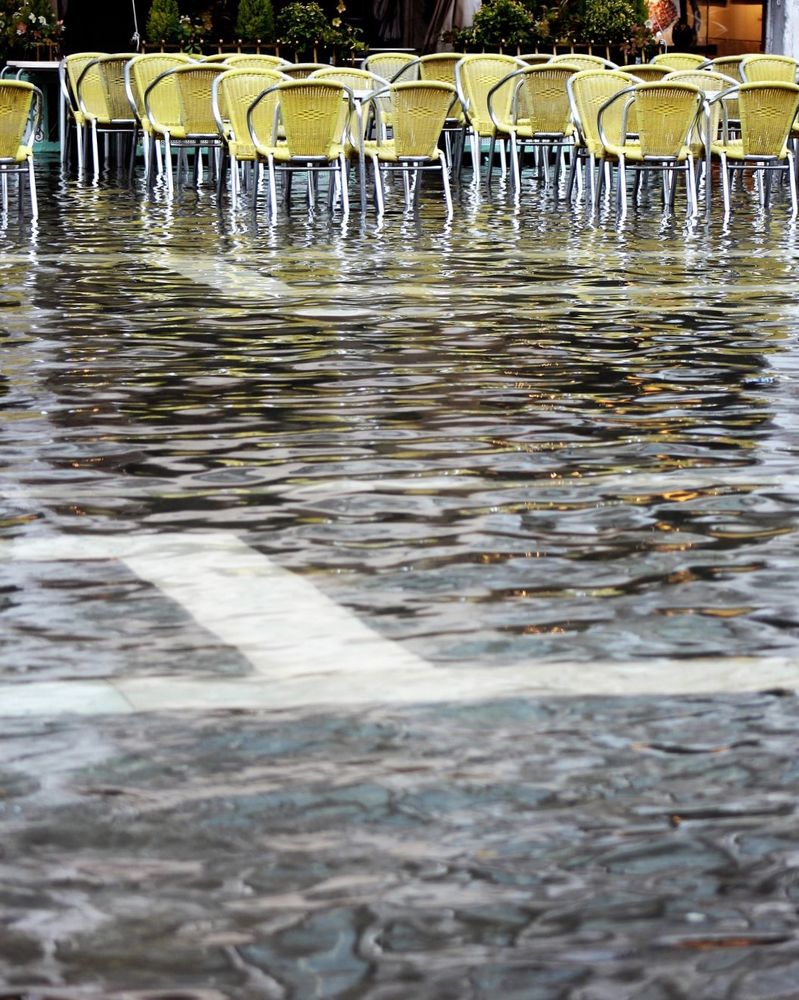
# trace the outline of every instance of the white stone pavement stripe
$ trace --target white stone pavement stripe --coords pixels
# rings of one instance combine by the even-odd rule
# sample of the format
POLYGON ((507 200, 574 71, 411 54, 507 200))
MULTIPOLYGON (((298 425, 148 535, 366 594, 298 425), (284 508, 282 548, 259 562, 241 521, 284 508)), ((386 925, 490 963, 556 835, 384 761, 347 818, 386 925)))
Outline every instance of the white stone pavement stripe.
POLYGON ((51 715, 69 712, 90 715, 166 710, 271 709, 463 701, 512 696, 675 694, 745 691, 799 686, 799 662, 783 658, 545 664, 530 662, 509 667, 436 666, 378 635, 304 579, 281 568, 231 534, 219 532, 130 536, 57 536, 6 544, 0 551, 7 559, 36 560, 119 559, 176 601, 222 641, 238 647, 254 667, 248 677, 173 676, 37 682, 0 685, 0 716, 51 715))

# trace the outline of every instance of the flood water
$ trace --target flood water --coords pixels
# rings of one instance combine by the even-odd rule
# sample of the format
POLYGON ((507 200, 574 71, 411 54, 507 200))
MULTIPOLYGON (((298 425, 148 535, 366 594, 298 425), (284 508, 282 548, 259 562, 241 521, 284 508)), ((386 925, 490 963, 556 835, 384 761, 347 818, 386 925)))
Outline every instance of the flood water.
MULTIPOLYGON (((300 202, 270 226, 265 213, 220 211, 212 190, 186 191, 175 203, 127 189, 111 176, 94 185, 62 177, 54 165, 41 167, 41 217, 33 229, 13 213, 2 225, 2 450, 8 501, 1 526, 6 539, 61 532, 84 534, 229 530, 313 584, 385 636, 434 661, 491 665, 544 661, 766 654, 797 649, 799 580, 795 571, 797 408, 797 232, 784 190, 767 213, 740 190, 732 219, 664 217, 654 195, 617 227, 609 208, 598 221, 530 186, 515 208, 498 186, 491 195, 464 185, 451 222, 432 184, 417 215, 403 213, 398 192, 382 226, 354 211, 346 223, 322 209, 310 218, 300 202)), ((245 669, 206 635, 169 619, 174 612, 112 565, 54 566, 4 566, 4 662, 13 675, 76 675, 120 669, 245 669)))

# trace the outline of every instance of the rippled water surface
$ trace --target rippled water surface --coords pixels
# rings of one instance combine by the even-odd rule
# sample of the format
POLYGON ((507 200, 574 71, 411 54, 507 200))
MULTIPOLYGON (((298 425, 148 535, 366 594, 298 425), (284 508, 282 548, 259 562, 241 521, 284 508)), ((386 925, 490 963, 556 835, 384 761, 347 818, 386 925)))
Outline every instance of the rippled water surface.
MULTIPOLYGON (((797 646, 796 493, 799 238, 782 191, 766 215, 742 192, 729 225, 716 213, 691 225, 647 202, 617 228, 606 215, 598 223, 530 188, 515 209, 500 190, 478 196, 467 184, 449 223, 435 189, 424 197, 418 217, 390 211, 382 227, 354 212, 346 225, 322 211, 310 219, 299 205, 270 228, 264 217, 218 210, 212 191, 188 192, 172 206, 109 182, 82 185, 42 166, 42 214, 33 232, 13 215, 0 228, 2 375, 3 537, 32 538, 51 531, 96 534, 228 529, 312 583, 382 633, 432 660, 497 665, 540 661, 793 652, 797 646)), ((4 665, 14 674, 73 675, 135 669, 242 671, 242 661, 117 563, 5 565, 1 598, 4 665)))

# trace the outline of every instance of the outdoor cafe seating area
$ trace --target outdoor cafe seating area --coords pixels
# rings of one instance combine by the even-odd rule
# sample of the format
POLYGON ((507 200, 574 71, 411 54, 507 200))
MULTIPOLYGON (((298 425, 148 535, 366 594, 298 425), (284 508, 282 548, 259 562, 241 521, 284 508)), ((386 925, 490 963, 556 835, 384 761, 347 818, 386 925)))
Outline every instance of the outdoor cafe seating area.
MULTIPOLYGON (((187 186, 212 183, 229 206, 278 216, 282 203, 293 196, 344 216, 354 208, 382 216, 388 208, 417 206, 423 175, 433 175, 450 217, 455 213, 451 188, 462 183, 492 187, 499 171, 507 198, 522 199, 533 189, 583 204, 589 213, 611 204, 613 218, 622 217, 644 188, 659 193, 662 209, 697 216, 718 201, 730 215, 750 173, 763 206, 780 194, 793 218, 798 213, 796 152, 799 145, 799 62, 787 56, 760 54, 706 60, 702 55, 665 50, 646 64, 621 66, 588 54, 529 55, 438 53, 417 58, 406 53, 380 53, 367 57, 361 68, 291 63, 276 56, 236 54, 196 58, 182 53, 112 54, 85 51, 65 57, 60 68, 61 95, 68 124, 61 160, 85 182, 96 179, 111 159, 128 171, 131 182, 143 177, 145 191, 161 188, 172 199, 187 186), (292 176, 303 174, 306 184, 292 195, 292 176)), ((31 215, 37 215, 34 142, 43 96, 35 85, 4 73, 0 83, 0 171, 4 212, 9 208, 9 178, 17 177, 20 205, 27 187, 31 215)))

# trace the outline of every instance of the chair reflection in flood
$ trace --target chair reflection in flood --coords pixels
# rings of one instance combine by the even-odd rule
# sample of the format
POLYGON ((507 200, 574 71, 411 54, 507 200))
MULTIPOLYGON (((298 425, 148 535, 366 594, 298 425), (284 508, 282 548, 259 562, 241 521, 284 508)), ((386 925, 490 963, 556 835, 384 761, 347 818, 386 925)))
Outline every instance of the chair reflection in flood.
MULTIPOLYGON (((326 172, 329 176, 329 202, 331 210, 340 199, 344 217, 349 213, 347 141, 349 125, 354 115, 358 114, 351 90, 338 82, 312 79, 287 80, 265 90, 251 105, 247 118, 249 134, 260 161, 266 163, 269 206, 273 220, 277 214, 277 173, 285 174, 285 199, 288 204, 291 192, 290 179, 293 172, 306 172, 308 205, 311 209, 315 206, 318 176, 326 172), (277 108, 269 124, 259 114, 259 107, 277 97, 277 108)), ((257 185, 254 185, 253 206, 257 205, 257 185)))
POLYGON ((0 84, 0 151, 0 184, 2 188, 2 209, 4 214, 8 212, 9 199, 8 176, 16 175, 18 179, 18 190, 20 211, 22 204, 22 182, 27 178, 32 217, 36 218, 38 214, 32 143, 41 118, 42 95, 39 89, 27 82, 2 80, 0 84))

